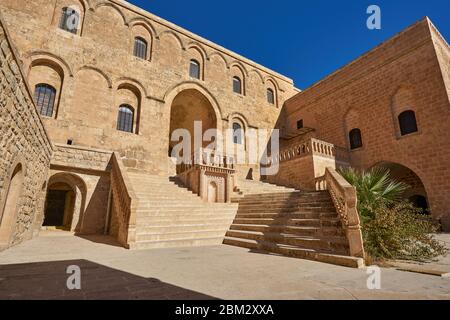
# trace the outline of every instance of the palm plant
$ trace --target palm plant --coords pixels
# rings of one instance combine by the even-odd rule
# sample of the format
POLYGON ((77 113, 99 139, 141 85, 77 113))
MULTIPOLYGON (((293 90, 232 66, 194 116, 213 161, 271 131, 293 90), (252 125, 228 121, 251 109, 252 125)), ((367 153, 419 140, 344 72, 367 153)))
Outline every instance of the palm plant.
POLYGON ((388 169, 378 168, 374 168, 369 171, 359 171, 353 168, 345 168, 340 170, 341 175, 351 184, 356 188, 358 199, 358 209, 363 220, 370 220, 374 218, 374 211, 382 206, 391 205, 400 201, 403 193, 410 187, 407 184, 393 180, 388 169))

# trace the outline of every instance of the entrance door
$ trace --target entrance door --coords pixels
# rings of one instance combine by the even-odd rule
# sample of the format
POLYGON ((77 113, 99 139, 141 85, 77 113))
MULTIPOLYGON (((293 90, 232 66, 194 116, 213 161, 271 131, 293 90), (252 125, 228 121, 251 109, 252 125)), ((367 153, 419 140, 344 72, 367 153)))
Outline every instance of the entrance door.
POLYGON ((42 226, 47 226, 60 227, 64 226, 64 218, 65 214, 66 202, 67 195, 69 191, 59 190, 49 190, 47 196, 47 204, 44 222, 42 226))

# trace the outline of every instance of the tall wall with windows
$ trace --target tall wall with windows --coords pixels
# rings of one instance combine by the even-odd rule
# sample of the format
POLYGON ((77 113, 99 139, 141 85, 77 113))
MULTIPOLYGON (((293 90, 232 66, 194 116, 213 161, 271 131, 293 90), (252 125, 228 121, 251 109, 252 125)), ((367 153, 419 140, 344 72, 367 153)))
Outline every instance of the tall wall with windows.
POLYGON ((434 217, 447 219, 447 229, 450 229, 450 130, 449 77, 450 51, 448 45, 428 19, 423 19, 385 43, 329 76, 320 82, 287 101, 283 121, 286 130, 294 132, 300 120, 304 127, 315 129, 310 135, 350 150, 351 164, 356 167, 366 169, 377 166, 388 167, 397 178, 404 180, 411 185, 416 194, 411 194, 411 199, 426 198, 429 206, 434 217))
POLYGON ((248 128, 273 128, 284 102, 298 92, 290 79, 283 76, 121 0, 37 0, 33 1, 17 0, 0 0, 0 6, 19 51, 42 118, 54 143, 65 144, 69 141, 75 145, 118 151, 125 159, 126 166, 155 173, 165 173, 169 169, 168 158, 172 103, 181 90, 195 90, 205 96, 214 107, 218 128, 232 128, 236 118, 248 128))

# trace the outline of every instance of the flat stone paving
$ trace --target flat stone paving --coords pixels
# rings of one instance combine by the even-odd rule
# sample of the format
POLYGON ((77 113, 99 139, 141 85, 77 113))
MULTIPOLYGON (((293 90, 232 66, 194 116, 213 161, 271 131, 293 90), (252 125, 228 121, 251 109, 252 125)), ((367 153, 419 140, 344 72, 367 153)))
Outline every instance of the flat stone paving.
MULTIPOLYGON (((381 290, 367 290, 367 269, 360 270, 254 252, 245 249, 228 246, 131 251, 118 247, 111 238, 101 237, 82 238, 59 232, 43 232, 41 236, 6 251, 0 252, 0 299, 172 299, 176 300, 191 299, 254 299, 258 300, 281 299, 442 299, 450 300, 450 278, 446 278, 400 271, 393 268, 381 268, 381 290), (65 283, 70 275, 65 271, 70 264, 81 267, 81 290, 69 291, 65 283)), ((449 259, 445 258, 434 266, 447 269, 450 265, 449 259)), ((445 235, 445 239, 450 239, 450 235, 445 235)))

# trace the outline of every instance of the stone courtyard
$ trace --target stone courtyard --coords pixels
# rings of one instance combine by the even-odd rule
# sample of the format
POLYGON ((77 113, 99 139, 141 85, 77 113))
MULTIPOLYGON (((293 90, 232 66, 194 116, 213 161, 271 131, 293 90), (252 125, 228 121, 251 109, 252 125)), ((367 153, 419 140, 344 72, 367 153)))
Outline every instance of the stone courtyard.
MULTIPOLYGON (((250 252, 246 249, 223 245, 207 247, 129 251, 114 245, 115 239, 100 236, 81 238, 62 232, 44 232, 37 238, 0 253, 0 299, 168 299, 172 300, 197 299, 224 299, 257 300, 286 299, 320 300, 335 299, 343 300, 380 299, 406 300, 415 299, 441 299, 450 300, 450 278, 402 271, 392 268, 381 268, 381 290, 367 290, 367 269, 355 269, 255 252, 250 252), (66 287, 67 278, 66 267, 77 264, 81 269, 81 290, 69 291, 66 287)), ((422 268, 450 272, 450 256, 422 268)), ((450 245, 450 234, 439 235, 440 240, 450 245)))

